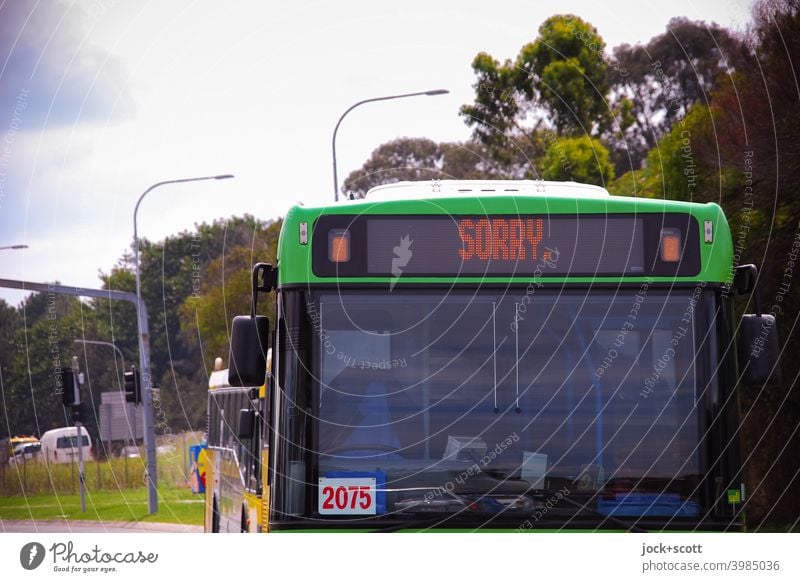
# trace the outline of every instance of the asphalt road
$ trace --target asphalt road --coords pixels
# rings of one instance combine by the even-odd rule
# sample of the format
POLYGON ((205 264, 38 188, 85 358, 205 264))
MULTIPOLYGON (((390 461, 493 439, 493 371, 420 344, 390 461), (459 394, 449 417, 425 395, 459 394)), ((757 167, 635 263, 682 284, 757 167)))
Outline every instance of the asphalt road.
POLYGON ((148 522, 113 522, 44 520, 30 521, 6 520, 0 519, 0 533, 151 533, 155 532, 162 533, 203 533, 203 526, 198 526, 148 522))

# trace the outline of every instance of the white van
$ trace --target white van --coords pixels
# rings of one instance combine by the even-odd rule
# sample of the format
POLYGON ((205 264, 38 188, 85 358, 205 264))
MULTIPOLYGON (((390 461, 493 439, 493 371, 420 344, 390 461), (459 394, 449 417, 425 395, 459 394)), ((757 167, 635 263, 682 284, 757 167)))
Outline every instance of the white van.
MULTIPOLYGON (((78 435, 75 427, 66 427, 51 430, 44 433, 40 439, 42 447, 42 456, 47 462, 62 463, 67 463, 77 461, 78 451, 78 435)), ((89 434, 85 427, 81 427, 81 445, 83 449, 82 453, 84 461, 91 460, 91 444, 89 434)))

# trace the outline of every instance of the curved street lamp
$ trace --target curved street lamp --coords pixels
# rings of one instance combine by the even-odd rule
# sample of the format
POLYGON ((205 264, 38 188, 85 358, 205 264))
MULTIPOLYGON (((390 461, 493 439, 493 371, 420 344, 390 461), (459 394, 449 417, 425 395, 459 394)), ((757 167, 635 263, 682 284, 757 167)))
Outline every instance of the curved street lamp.
POLYGON ((120 348, 113 343, 104 341, 96 340, 74 339, 73 343, 87 344, 96 345, 108 346, 114 349, 119 356, 121 360, 122 364, 122 370, 125 371, 125 363, 124 356, 120 348))
POLYGON ((136 204, 133 217, 134 227, 135 263, 137 308, 137 322, 139 334, 139 362, 142 387, 143 423, 143 438, 145 447, 146 467, 146 476, 148 488, 148 509, 150 514, 156 513, 158 507, 156 486, 157 476, 155 438, 153 426, 153 418, 150 371, 149 364, 149 344, 145 339, 149 334, 148 325, 142 312, 139 254, 139 242, 137 220, 138 209, 144 197, 151 191, 160 186, 171 184, 212 180, 233 179, 233 174, 223 174, 221 175, 177 179, 162 181, 154 184, 141 194, 136 204))
POLYGON ((363 100, 356 103, 351 106, 342 114, 337 123, 334 130, 332 140, 333 172, 334 191, 335 201, 338 201, 338 182, 336 152, 336 138, 339 127, 342 121, 348 113, 357 107, 363 104, 372 102, 390 100, 418 96, 433 96, 447 94, 450 92, 444 89, 436 89, 427 91, 387 96, 372 98, 363 100))

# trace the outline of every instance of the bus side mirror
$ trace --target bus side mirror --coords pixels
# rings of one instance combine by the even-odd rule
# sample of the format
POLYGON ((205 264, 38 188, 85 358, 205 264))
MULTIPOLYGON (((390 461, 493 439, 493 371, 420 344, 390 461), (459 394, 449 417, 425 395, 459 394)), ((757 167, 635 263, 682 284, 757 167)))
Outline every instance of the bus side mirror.
POLYGON ((251 312, 250 316, 236 316, 232 322, 228 380, 231 387, 260 387, 266 383, 267 357, 269 345, 269 319, 265 316, 256 315, 259 293, 267 293, 277 288, 278 272, 272 265, 265 263, 256 263, 252 270, 252 283, 251 312))
POLYGON ((775 317, 769 314, 745 314, 742 318, 740 329, 739 346, 739 364, 743 383, 750 385, 764 385, 769 381, 780 382, 779 351, 778 338, 775 317))
POLYGON ((259 386, 264 384, 266 377, 268 343, 269 333, 269 319, 265 316, 236 316, 232 322, 228 380, 230 385, 236 387, 259 386))
POLYGON ((255 410, 251 409, 241 409, 239 415, 238 438, 241 440, 253 438, 255 433, 255 410))
POLYGON ((741 380, 746 385, 763 385, 769 382, 780 382, 779 358, 780 354, 775 317, 769 314, 762 314, 757 286, 758 270, 754 264, 746 264, 737 267, 734 274, 732 286, 737 295, 752 293, 756 313, 743 315, 740 327, 738 351, 741 380))
POLYGON ((741 295, 749 293, 755 290, 755 285, 757 277, 757 269, 755 265, 751 264, 737 266, 734 273, 732 286, 737 295, 741 295))

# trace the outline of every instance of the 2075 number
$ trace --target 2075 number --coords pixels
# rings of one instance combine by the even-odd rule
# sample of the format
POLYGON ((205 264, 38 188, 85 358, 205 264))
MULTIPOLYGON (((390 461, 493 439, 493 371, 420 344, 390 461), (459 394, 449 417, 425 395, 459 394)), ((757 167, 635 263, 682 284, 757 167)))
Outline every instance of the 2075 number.
POLYGON ((369 509, 373 502, 373 498, 371 488, 366 485, 351 485, 347 486, 341 485, 334 487, 329 485, 323 487, 322 492, 323 500, 322 509, 327 510, 342 510, 359 508, 363 510, 369 509))

